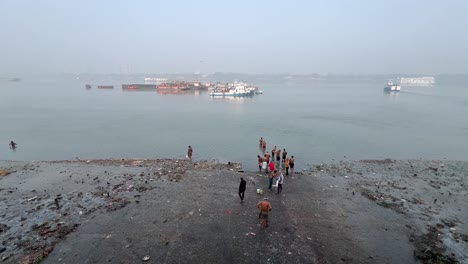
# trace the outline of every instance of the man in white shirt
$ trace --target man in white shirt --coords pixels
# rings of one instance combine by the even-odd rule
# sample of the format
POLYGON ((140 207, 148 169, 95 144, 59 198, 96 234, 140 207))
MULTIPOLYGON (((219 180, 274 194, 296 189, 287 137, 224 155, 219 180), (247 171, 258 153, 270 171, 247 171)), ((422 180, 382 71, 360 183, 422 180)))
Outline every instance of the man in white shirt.
POLYGON ((277 178, 277 192, 279 195, 282 191, 282 186, 284 182, 284 177, 282 171, 277 178))

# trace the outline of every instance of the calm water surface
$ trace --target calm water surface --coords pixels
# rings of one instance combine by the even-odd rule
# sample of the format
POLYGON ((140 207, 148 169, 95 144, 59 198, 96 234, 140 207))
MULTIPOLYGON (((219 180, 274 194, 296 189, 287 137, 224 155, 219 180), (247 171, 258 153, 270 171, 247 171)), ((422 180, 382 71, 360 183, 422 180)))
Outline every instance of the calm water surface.
POLYGON ((124 80, 105 80, 117 86, 112 90, 84 89, 84 81, 69 77, 24 78, 19 84, 0 80, 0 160, 46 160, 108 158, 134 157, 141 158, 185 157, 187 145, 193 145, 195 159, 218 159, 222 161, 241 161, 247 170, 256 168, 256 155, 260 154, 258 147, 258 139, 263 136, 267 141, 267 150, 271 150, 274 145, 287 149, 289 154, 296 156, 299 168, 315 163, 332 160, 388 158, 400 159, 413 158, 466 160, 468 152, 468 91, 466 81, 448 78, 437 79, 437 86, 429 88, 407 88, 397 94, 383 93, 383 87, 386 80, 319 80, 306 82, 291 80, 251 80, 263 90, 265 94, 249 98, 213 99, 206 94, 164 95, 153 92, 123 92, 120 85, 124 80), (14 153, 7 147, 10 140, 16 141, 20 146, 14 153))

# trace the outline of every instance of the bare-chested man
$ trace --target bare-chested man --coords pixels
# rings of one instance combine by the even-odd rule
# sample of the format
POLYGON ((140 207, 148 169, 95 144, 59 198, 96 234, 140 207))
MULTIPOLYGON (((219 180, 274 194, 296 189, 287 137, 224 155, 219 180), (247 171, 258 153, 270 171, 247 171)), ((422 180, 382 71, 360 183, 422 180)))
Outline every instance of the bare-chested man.
POLYGON ((287 152, 286 149, 283 149, 282 157, 282 161, 285 162, 287 156, 287 152))
POLYGON ((294 172, 295 160, 294 156, 291 156, 289 163, 291 171, 291 174, 295 173, 294 172))

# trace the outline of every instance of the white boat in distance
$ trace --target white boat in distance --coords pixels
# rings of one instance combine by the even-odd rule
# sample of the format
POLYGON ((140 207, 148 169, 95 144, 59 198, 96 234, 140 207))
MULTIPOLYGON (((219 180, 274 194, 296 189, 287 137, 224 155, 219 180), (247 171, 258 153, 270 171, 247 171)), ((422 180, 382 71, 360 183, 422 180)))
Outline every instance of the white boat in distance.
POLYGON ((433 77, 428 76, 429 77, 406 78, 400 78, 400 85, 405 86, 433 86, 435 83, 435 78, 433 77))
POLYGON ((388 83, 387 84, 384 88, 385 91, 400 91, 401 87, 401 86, 395 83, 391 80, 390 80, 386 82, 388 83))
POLYGON ((241 97, 250 96, 254 95, 256 91, 256 87, 248 87, 247 84, 243 83, 235 83, 230 85, 227 87, 215 88, 208 94, 211 96, 228 96, 241 97))

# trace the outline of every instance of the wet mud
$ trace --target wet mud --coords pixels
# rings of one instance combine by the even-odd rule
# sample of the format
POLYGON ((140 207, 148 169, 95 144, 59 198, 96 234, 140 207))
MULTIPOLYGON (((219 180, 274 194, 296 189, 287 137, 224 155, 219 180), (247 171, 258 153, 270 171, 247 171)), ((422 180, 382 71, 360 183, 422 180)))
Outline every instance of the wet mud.
POLYGON ((286 177, 282 194, 267 191, 268 177, 263 173, 245 171, 238 163, 222 164, 212 161, 196 161, 168 159, 152 160, 123 159, 119 160, 82 160, 39 162, 0 161, 0 169, 9 173, 0 177, 0 260, 4 263, 161 263, 388 263, 468 263, 468 197, 468 162, 411 160, 368 160, 315 165, 310 168, 299 168, 293 175, 286 177), (267 196, 274 207, 270 217, 270 227, 260 231, 256 202, 267 196), (237 191, 240 176, 247 180, 246 200, 241 204, 237 191), (265 191, 263 195, 256 195, 259 188, 265 191))

